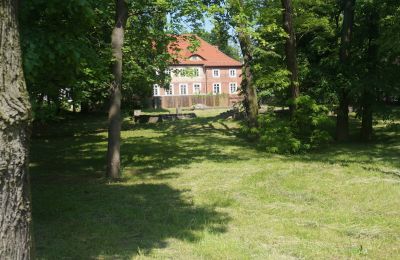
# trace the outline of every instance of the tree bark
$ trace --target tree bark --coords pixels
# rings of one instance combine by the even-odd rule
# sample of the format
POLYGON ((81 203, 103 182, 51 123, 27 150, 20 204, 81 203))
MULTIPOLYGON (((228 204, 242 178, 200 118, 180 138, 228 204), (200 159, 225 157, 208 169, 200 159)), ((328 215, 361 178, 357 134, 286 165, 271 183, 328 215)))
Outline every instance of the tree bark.
MULTIPOLYGON (((251 41, 251 38, 247 29, 247 21, 234 21, 234 18, 231 22, 236 32, 240 47, 243 58, 242 78, 241 85, 241 93, 244 97, 243 104, 249 127, 255 127, 258 125, 257 120, 259 107, 258 106, 257 93, 252 74, 251 68, 253 57, 253 45, 251 41)), ((228 2, 229 8, 230 16, 235 17, 233 16, 242 17, 245 13, 245 5, 243 0, 233 0, 228 2)))
POLYGON ((116 179, 120 177, 120 142, 121 120, 121 96, 122 74, 122 60, 123 52, 124 32, 128 16, 128 10, 126 2, 123 0, 116 0, 116 11, 115 26, 112 32, 112 53, 114 60, 112 71, 114 76, 114 80, 111 85, 110 90, 110 106, 108 120, 109 118, 108 141, 107 166, 106 176, 112 179, 116 179))
POLYGON ((369 141, 372 139, 373 129, 373 116, 372 103, 373 95, 367 90, 365 90, 362 97, 362 120, 360 133, 362 141, 369 141))
POLYGON ((288 36, 285 43, 285 52, 286 58, 287 68, 291 74, 290 75, 290 92, 291 98, 293 102, 290 106, 291 113, 295 112, 296 107, 294 102, 299 95, 300 94, 298 78, 298 69, 296 47, 296 39, 293 22, 293 17, 292 0, 281 0, 282 5, 283 9, 283 27, 288 36))
POLYGON ((337 113, 336 130, 336 140, 339 141, 344 141, 348 139, 349 133, 349 102, 348 91, 344 89, 340 89, 339 92, 338 99, 339 97, 339 105, 337 113))
MULTIPOLYGON (((350 50, 354 19, 354 12, 355 0, 344 0, 344 12, 342 28, 341 36, 340 57, 340 61, 344 69, 348 70, 349 63, 350 59, 350 50)), ((339 105, 337 114, 336 135, 336 139, 339 141, 343 141, 348 139, 349 133, 349 111, 348 107, 350 102, 349 101, 349 91, 347 86, 341 86, 338 91, 339 105)))
POLYGON ((378 46, 376 41, 379 36, 379 14, 373 6, 369 9, 368 26, 368 37, 367 60, 367 67, 368 75, 366 75, 367 83, 363 86, 363 90, 361 100, 362 101, 361 106, 362 120, 360 134, 362 141, 369 141, 372 139, 373 131, 373 105, 376 100, 376 84, 378 84, 378 74, 379 74, 377 66, 378 62, 378 46))
POLYGON ((251 42, 250 37, 241 30, 239 30, 238 35, 241 50, 243 57, 244 62, 243 66, 242 75, 241 88, 244 95, 244 99, 243 102, 245 110, 248 120, 249 126, 257 126, 258 106, 257 94, 253 79, 253 76, 251 70, 252 55, 251 48, 251 42))
POLYGON ((30 110, 29 97, 27 92, 22 68, 21 53, 17 20, 16 16, 17 0, 0 0, 0 7, 0 259, 30 259, 32 254, 31 245, 31 209, 28 170, 28 152, 30 132, 30 110))

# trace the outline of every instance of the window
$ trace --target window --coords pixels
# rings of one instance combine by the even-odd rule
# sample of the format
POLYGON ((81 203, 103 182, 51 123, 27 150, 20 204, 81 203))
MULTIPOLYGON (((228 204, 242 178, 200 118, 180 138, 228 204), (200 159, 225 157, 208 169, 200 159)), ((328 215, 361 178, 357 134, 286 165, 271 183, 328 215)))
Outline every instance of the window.
POLYGON ((193 86, 193 93, 196 94, 200 94, 201 92, 201 84, 199 83, 194 83, 193 86))
POLYGON ((236 69, 230 69, 229 72, 229 76, 232 77, 236 77, 236 69))
POLYGON ((230 83, 229 86, 229 93, 232 94, 236 94, 237 92, 237 83, 230 83))
POLYGON ((174 90, 173 92, 174 85, 172 84, 171 83, 169 89, 165 89, 165 95, 173 95, 174 90))
POLYGON ((213 94, 220 94, 221 92, 221 84, 219 83, 214 83, 213 86, 213 94))
POLYGON ((153 95, 156 96, 160 96, 160 87, 158 85, 154 85, 153 88, 153 95))
POLYGON ((199 68, 194 68, 194 72, 193 73, 194 77, 198 77, 200 75, 200 71, 199 68))
POLYGON ((180 95, 187 95, 188 93, 188 89, 187 84, 180 84, 179 87, 180 85, 179 89, 180 91, 180 95))
POLYGON ((171 70, 170 69, 166 69, 165 71, 165 75, 169 75, 170 77, 171 73, 171 70))
POLYGON ((199 57, 200 56, 194 55, 190 57, 189 60, 193 61, 197 61, 202 59, 199 57))
POLYGON ((218 69, 213 69, 212 72, 213 77, 220 77, 220 70, 218 69))

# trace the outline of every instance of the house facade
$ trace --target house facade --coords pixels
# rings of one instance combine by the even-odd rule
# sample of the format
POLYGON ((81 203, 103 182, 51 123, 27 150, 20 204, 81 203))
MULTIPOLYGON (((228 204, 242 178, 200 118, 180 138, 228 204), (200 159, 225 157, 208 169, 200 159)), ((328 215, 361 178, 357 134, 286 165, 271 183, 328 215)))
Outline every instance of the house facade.
POLYGON ((169 88, 164 88, 154 84, 153 95, 156 106, 165 108, 176 107, 187 107, 201 103, 208 106, 219 106, 224 107, 231 106, 240 100, 239 92, 241 81, 241 72, 242 64, 226 55, 215 46, 208 43, 199 37, 195 36, 199 44, 198 48, 193 52, 189 51, 190 42, 183 36, 178 38, 173 49, 171 47, 170 52, 177 55, 174 63, 167 72, 171 75, 171 80, 169 88))

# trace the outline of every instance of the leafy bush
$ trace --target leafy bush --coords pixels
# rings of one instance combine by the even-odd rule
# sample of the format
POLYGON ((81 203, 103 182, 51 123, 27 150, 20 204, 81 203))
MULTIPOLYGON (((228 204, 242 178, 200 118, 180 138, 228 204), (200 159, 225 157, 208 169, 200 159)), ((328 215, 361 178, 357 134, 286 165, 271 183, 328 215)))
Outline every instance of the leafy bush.
POLYGON ((35 102, 32 102, 32 112, 34 121, 41 123, 43 123, 51 121, 55 121, 57 118, 57 112, 58 108, 56 104, 48 104, 40 105, 35 102))
POLYGON ((312 99, 307 96, 300 96, 295 102, 297 108, 291 119, 288 115, 282 114, 280 115, 273 111, 267 113, 259 116, 257 128, 250 128, 245 125, 241 126, 241 135, 253 141, 256 141, 258 146, 270 152, 277 153, 297 153, 321 147, 329 143, 333 140, 332 136, 329 131, 334 128, 334 123, 328 116, 328 110, 325 106, 319 105, 312 99))

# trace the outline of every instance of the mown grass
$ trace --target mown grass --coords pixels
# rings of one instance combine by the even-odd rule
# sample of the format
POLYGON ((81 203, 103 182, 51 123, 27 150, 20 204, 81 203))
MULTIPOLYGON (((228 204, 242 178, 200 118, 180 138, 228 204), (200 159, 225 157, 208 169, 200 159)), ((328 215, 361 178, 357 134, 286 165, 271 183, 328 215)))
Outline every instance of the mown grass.
POLYGON ((357 143, 338 144, 317 152, 288 156, 268 154, 255 149, 253 145, 236 137, 237 123, 229 120, 222 121, 214 118, 220 111, 202 111, 197 119, 156 124, 134 125, 127 117, 123 123, 122 150, 123 180, 112 184, 104 180, 106 144, 106 117, 102 115, 80 117, 44 128, 34 134, 31 151, 32 199, 36 253, 39 259, 94 259, 168 258, 181 259, 289 259, 293 258, 322 259, 352 258, 393 259, 400 258, 400 134, 398 122, 387 127, 384 123, 378 126, 376 140, 368 144, 357 143))

